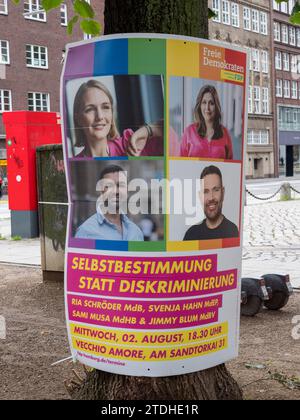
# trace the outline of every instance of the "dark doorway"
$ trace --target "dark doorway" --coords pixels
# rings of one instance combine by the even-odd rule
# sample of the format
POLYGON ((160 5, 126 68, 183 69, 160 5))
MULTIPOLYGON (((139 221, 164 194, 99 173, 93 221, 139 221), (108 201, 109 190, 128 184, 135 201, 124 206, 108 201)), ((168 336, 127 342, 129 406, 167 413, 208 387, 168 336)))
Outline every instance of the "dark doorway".
POLYGON ((294 175, 294 161, 293 146, 287 146, 286 149, 286 176, 289 177, 293 177, 294 175))

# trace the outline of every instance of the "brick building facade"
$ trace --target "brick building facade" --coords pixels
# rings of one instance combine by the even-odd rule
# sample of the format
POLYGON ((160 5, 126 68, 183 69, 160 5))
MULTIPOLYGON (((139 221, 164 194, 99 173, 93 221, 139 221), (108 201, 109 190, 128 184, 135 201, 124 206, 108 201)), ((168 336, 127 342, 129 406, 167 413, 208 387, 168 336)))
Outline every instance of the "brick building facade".
MULTIPOLYGON (((42 13, 29 16, 28 12, 41 9, 41 0, 28 0, 21 2, 19 6, 15 6, 11 0, 0 0, 0 160, 6 159, 5 134, 1 116, 4 111, 17 110, 47 111, 56 112, 60 111, 59 98, 60 75, 62 70, 62 57, 65 44, 83 39, 83 34, 77 25, 72 36, 68 36, 66 30, 67 21, 72 17, 72 0, 66 0, 61 10, 52 10, 46 15, 42 13)), ((96 12, 97 18, 103 21, 104 0, 90 0, 96 12)), ((2 167, 2 171, 6 169, 2 167)))
POLYGON ((250 55, 250 83, 248 95, 248 122, 246 172, 247 178, 260 178, 277 176, 278 168, 276 156, 278 154, 274 119, 275 113, 273 95, 274 86, 272 50, 273 29, 271 1, 262 0, 237 0, 233 1, 223 0, 209 0, 209 5, 218 16, 211 20, 209 26, 210 38, 248 48, 250 55))
POLYGON ((273 38, 275 81, 274 95, 276 132, 279 146, 279 171, 280 175, 292 176, 300 173, 300 68, 300 27, 290 24, 290 16, 296 0, 290 0, 286 3, 279 4, 275 1, 272 1, 272 19, 274 23, 273 38))

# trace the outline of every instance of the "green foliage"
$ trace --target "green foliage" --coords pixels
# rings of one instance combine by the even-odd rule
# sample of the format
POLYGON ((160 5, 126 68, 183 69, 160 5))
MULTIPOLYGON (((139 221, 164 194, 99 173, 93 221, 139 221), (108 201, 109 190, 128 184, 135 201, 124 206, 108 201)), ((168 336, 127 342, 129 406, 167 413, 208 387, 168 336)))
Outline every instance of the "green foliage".
POLYGON ((77 14, 83 18, 88 18, 93 19, 95 15, 95 13, 93 9, 90 4, 83 0, 75 0, 74 4, 73 5, 74 10, 77 14))
POLYGON ((12 237, 11 236, 11 240, 16 241, 18 241, 22 239, 22 237, 17 235, 12 237))
POLYGON ((293 9, 290 21, 291 21, 291 23, 298 25, 300 24, 300 4, 297 2, 296 2, 293 9))
POLYGON ((93 20, 83 20, 80 22, 80 26, 84 33, 91 35, 96 36, 100 34, 101 27, 99 23, 97 21, 93 20))
POLYGON ((64 0, 42 0, 42 5, 43 9, 47 12, 58 7, 62 4, 64 0))
MULTIPOLYGON (((67 30, 67 34, 71 35, 73 31, 75 25, 80 21, 80 26, 83 32, 93 36, 97 36, 101 34, 101 26, 99 22, 95 20, 95 12, 92 6, 85 0, 77 0, 73 1, 72 0, 74 16, 68 21, 67 30)), ((61 7, 65 0, 42 0, 42 7, 46 13, 50 11, 61 7)), ((11 0, 16 5, 20 5, 20 0, 11 0)))
POLYGON ((208 18, 211 19, 217 17, 217 15, 213 10, 209 8, 208 11, 208 18))
POLYGON ((73 31, 74 25, 78 22, 79 18, 76 14, 71 20, 69 20, 67 27, 67 32, 70 36, 71 35, 73 31))
MULTIPOLYGON (((300 5, 298 0, 297 0, 292 11, 290 19, 290 22, 296 25, 300 25, 300 5)), ((275 0, 277 4, 284 3, 288 3, 289 0, 275 0)))

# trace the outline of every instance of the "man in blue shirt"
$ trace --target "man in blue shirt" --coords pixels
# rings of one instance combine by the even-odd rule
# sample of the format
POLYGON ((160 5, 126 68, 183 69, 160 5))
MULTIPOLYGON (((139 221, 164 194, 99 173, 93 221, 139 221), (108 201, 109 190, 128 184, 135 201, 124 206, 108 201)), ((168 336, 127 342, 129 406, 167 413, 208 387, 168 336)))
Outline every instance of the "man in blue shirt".
POLYGON ((114 165, 109 165, 101 172, 99 180, 96 187, 100 192, 96 208, 96 213, 79 226, 75 235, 75 238, 100 240, 133 241, 143 241, 144 237, 141 229, 124 214, 121 209, 122 203, 126 202, 127 196, 127 174, 120 166, 114 165))

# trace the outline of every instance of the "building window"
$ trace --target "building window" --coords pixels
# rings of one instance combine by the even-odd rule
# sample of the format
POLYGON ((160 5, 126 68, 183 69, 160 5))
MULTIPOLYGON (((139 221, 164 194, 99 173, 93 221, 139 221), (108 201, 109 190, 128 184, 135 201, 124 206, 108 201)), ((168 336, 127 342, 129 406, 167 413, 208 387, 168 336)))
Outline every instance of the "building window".
POLYGON ((233 3, 232 1, 231 6, 231 23, 233 27, 238 27, 240 26, 239 15, 239 5, 237 3, 233 3))
POLYGON ((298 97, 298 86, 297 81, 292 81, 292 99, 297 99, 298 97))
POLYGON ((260 140, 261 144, 265 145, 269 144, 269 131, 267 130, 261 130, 260 133, 260 140))
POLYGON ((61 4, 60 12, 61 20, 61 25, 63 26, 67 26, 68 22, 67 17, 67 5, 65 4, 61 4))
POLYGON ((283 54, 282 52, 283 56, 283 69, 284 71, 288 71, 290 70, 289 61, 289 54, 284 52, 283 54))
POLYGON ((288 44, 288 26, 286 25, 281 25, 281 31, 282 39, 282 43, 288 44))
POLYGON ((221 0, 213 0, 212 9, 216 15, 217 16, 213 18, 213 21, 217 22, 221 22, 221 9, 220 4, 221 6, 221 0))
POLYGON ((288 6, 289 8, 289 12, 288 12, 290 16, 292 13, 293 9, 295 5, 295 0, 289 0, 288 6))
POLYGON ((284 80, 283 86, 283 90, 284 98, 290 98, 290 81, 288 80, 284 80))
POLYGON ((252 70, 253 70, 252 59, 252 49, 247 47, 246 48, 249 54, 249 69, 252 70))
POLYGON ((9 42, 5 40, 0 40, 0 64, 10 64, 9 49, 9 42))
POLYGON ((0 0, 0 14, 8 14, 8 11, 7 0, 0 0))
POLYGON ((248 130, 247 143, 250 145, 268 145, 269 143, 269 131, 267 130, 248 130))
POLYGON ((12 110, 11 91, 9 90, 0 90, 0 113, 7 111, 11 111, 12 110))
POLYGON ((29 92, 28 95, 28 110, 31 111, 42 111, 49 112, 50 110, 50 101, 49 94, 47 93, 33 92, 29 92))
POLYGON ((268 35, 268 29, 267 18, 267 14, 264 12, 260 12, 260 30, 261 34, 266 35, 268 35))
POLYGON ((290 25, 289 29, 290 37, 290 44, 294 46, 296 45, 296 31, 295 27, 291 27, 290 25))
POLYGON ((48 60, 47 47, 32 45, 26 45, 26 63, 27 67, 31 67, 47 69, 48 67, 48 60))
POLYGON ((252 86, 249 86, 248 101, 248 113, 253 113, 253 90, 252 86))
POLYGON ((300 47, 300 30, 298 27, 296 31, 297 41, 297 47, 300 47))
POLYGON ((288 11, 288 6, 286 2, 282 2, 280 6, 281 6, 281 11, 282 13, 286 13, 287 15, 288 11))
POLYGON ((275 51, 275 69, 278 70, 282 70, 282 53, 279 51, 275 51))
POLYGON ((276 22, 274 22, 274 40, 280 42, 281 38, 280 27, 280 23, 276 22))
POLYGON ((265 114, 269 114, 269 89, 267 87, 263 87, 262 90, 262 113, 265 114))
POLYGON ((273 0, 273 9, 277 11, 280 11, 280 4, 275 1, 277 0, 273 0))
POLYGON ((291 55, 291 72, 293 73, 297 73, 297 56, 293 55, 291 55))
POLYGON ((254 101, 254 113, 256 114, 260 114, 261 112, 261 102, 260 91, 260 87, 256 86, 253 87, 254 101))
POLYGON ((243 10, 243 15, 244 29, 247 30, 251 31, 251 9, 247 7, 244 7, 243 10))
POLYGON ((262 51, 261 54, 261 62, 262 72, 264 73, 268 73, 269 69, 269 63, 268 52, 266 51, 262 51))
POLYGON ((24 2, 24 13, 26 13, 25 18, 28 19, 41 21, 46 22, 46 12, 34 13, 32 12, 38 12, 43 9, 41 0, 27 0, 25 1, 24 2))
POLYGON ((222 0, 222 23, 228 25, 230 25, 230 5, 228 0, 222 0))
POLYGON ((282 97, 283 92, 282 89, 282 80, 280 79, 276 79, 276 97, 282 97))
POLYGON ((252 49, 252 67, 253 71, 255 71, 259 72, 260 70, 260 54, 259 50, 255 49, 252 49))
POLYGON ((252 31, 258 33, 259 33, 259 11, 254 9, 252 9, 252 31))

